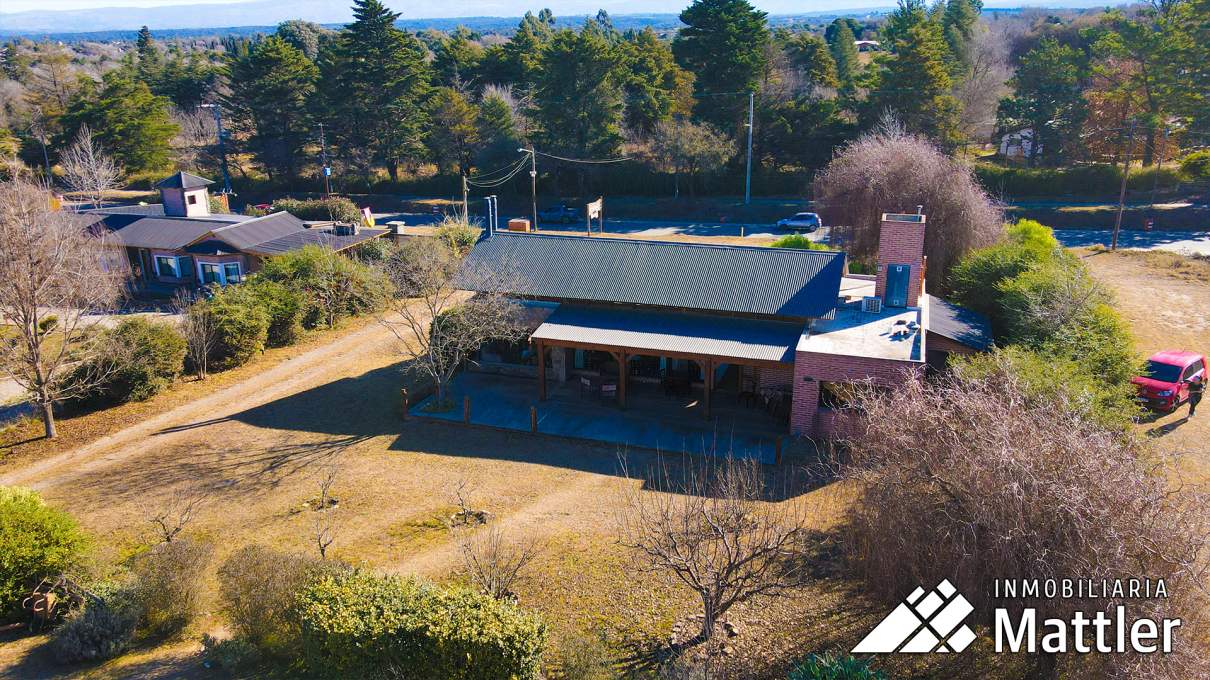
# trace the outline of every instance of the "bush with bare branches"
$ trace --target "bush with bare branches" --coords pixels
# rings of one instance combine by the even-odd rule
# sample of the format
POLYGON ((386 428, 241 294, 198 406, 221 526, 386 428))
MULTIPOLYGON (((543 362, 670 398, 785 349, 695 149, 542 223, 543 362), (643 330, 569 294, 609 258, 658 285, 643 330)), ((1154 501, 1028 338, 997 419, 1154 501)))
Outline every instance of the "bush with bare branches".
MULTIPOLYGON (((120 296, 122 281, 119 273, 107 271, 108 250, 103 240, 87 231, 71 214, 51 210, 49 193, 24 180, 0 184, 0 254, 0 321, 13 331, 0 334, 0 375, 9 374, 41 410, 47 438, 55 438, 54 404, 85 393, 107 377, 103 374, 71 370, 72 365, 84 363, 106 350, 104 344, 87 341, 87 317, 110 308, 120 296)), ((90 362, 100 369, 112 368, 109 362, 90 362)))
POLYGON ((63 171, 63 179, 69 189, 83 195, 96 209, 102 206, 105 192, 116 188, 122 173, 118 163, 101 148, 87 125, 82 125, 72 143, 63 154, 60 160, 60 165, 63 171))
POLYGON ((142 626, 148 635, 159 637, 170 637, 180 632, 200 611, 202 592, 202 578, 209 564, 213 551, 212 545, 189 539, 179 539, 174 541, 159 544, 135 560, 133 570, 137 578, 138 599, 143 609, 142 626))
MULTIPOLYGON (((1173 470, 1165 459, 1123 433, 1094 424, 1062 401, 1028 389, 1008 370, 966 379, 951 376, 933 382, 913 381, 894 391, 861 388, 856 399, 865 425, 850 443, 850 460, 842 466, 843 477, 862 491, 848 527, 852 556, 869 593, 891 605, 919 586, 949 579, 975 606, 977 619, 989 624, 994 608, 1037 608, 1037 616, 1069 619, 1076 610, 1090 615, 1124 603, 1134 616, 1183 616, 1187 632, 1206 622, 1207 495, 1173 488, 1173 470), (1120 578, 1165 579, 1170 597, 1150 600, 992 599, 994 579, 1116 579, 1120 578)), ((1191 633, 1177 643, 1172 654, 1134 655, 1121 654, 1065 655, 1063 663, 1072 677, 1204 677, 1205 667, 1195 671, 1206 640, 1191 633)), ((1042 652, 1033 662, 1035 677, 1057 677, 1059 658, 1042 652)))
POLYGON ((806 584, 812 575, 805 569, 810 515, 808 506, 796 499, 772 503, 761 465, 755 461, 727 458, 718 463, 688 457, 675 467, 662 460, 649 473, 659 491, 646 491, 629 484, 619 518, 623 545, 637 551, 636 569, 662 574, 689 587, 702 600, 702 628, 693 642, 709 641, 720 618, 734 606, 757 597, 782 595, 806 584))
POLYGON ((878 252, 881 214, 887 212, 914 213, 919 205, 927 216, 924 253, 928 257, 927 282, 931 289, 940 290, 951 267, 968 251, 997 242, 1003 227, 1003 214, 977 182, 969 168, 944 154, 924 137, 908 133, 893 120, 884 120, 879 126, 842 148, 814 180, 814 193, 824 219, 833 226, 834 238, 839 238, 851 256, 859 260, 872 261, 878 252))
POLYGON ((481 593, 495 599, 516 601, 514 586, 526 568, 540 552, 540 546, 536 541, 525 539, 507 540, 499 528, 494 526, 483 531, 464 528, 456 538, 464 566, 472 582, 481 593))
POLYGON ((436 383, 436 404, 448 406, 446 390, 451 379, 471 354, 489 340, 516 340, 524 335, 520 305, 500 291, 513 290, 508 272, 465 266, 450 247, 434 239, 412 239, 386 262, 386 273, 401 296, 390 301, 387 314, 380 316, 380 321, 397 337, 404 352, 411 360, 409 369, 436 383), (485 291, 469 297, 461 288, 485 291))

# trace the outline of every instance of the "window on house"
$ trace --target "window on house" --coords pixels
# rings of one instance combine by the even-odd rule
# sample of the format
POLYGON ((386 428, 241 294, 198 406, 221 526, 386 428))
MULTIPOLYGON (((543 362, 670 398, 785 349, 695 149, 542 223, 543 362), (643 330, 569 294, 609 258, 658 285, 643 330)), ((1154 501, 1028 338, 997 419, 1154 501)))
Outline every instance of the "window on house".
POLYGON ((221 265, 212 263, 206 263, 204 262, 199 264, 202 277, 202 284, 218 283, 220 285, 224 285, 223 275, 221 265))
POLYGON ((187 196, 187 201, 190 205, 197 204, 198 200, 198 196, 195 194, 191 194, 187 196))
POLYGON ((163 277, 180 278, 180 272, 178 266, 178 258, 169 256, 155 256, 156 268, 158 276, 163 277))
POLYGON ((223 264, 224 272, 224 276, 227 284, 238 283, 242 281, 240 266, 238 263, 231 262, 223 264))

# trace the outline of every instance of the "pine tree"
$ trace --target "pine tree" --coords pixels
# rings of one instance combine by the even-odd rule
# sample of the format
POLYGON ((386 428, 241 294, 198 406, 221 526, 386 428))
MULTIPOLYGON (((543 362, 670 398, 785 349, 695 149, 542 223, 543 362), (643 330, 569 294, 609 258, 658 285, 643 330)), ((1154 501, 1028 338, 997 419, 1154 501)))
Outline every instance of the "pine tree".
POLYGON ((619 45, 620 57, 625 64, 624 86, 626 101, 626 120, 628 128, 644 135, 650 133, 659 122, 675 114, 688 115, 692 109, 692 75, 677 65, 669 44, 659 38, 653 29, 648 27, 640 31, 628 31, 619 45))
POLYGON ((951 76, 958 78, 963 77, 970 70, 971 56, 970 49, 979 15, 978 0, 947 0, 942 18, 943 34, 949 50, 949 63, 951 76))
POLYGON ((1058 163, 1078 142, 1078 134, 1086 114, 1086 106, 1081 86, 1084 69, 1080 53, 1074 48, 1057 42, 1054 38, 1046 38, 1021 58, 1017 72, 1009 82, 1015 93, 1001 100, 998 113, 998 123, 1000 127, 1014 130, 1026 128, 1032 129, 1034 148, 1042 153, 1032 155, 1030 159, 1032 165, 1041 157, 1052 163, 1058 163))
POLYGON ((908 31, 912 28, 929 21, 929 13, 924 0, 898 0, 898 6, 888 15, 882 30, 884 43, 894 50, 899 43, 908 40, 908 31))
POLYGON ((299 156, 312 131, 308 104, 316 88, 318 69, 303 53, 280 37, 271 36, 256 44, 246 56, 232 59, 229 66, 230 95, 224 100, 230 114, 231 129, 247 139, 248 148, 271 177, 282 174, 292 178, 297 175, 299 156))
POLYGON ((796 35, 786 46, 791 61, 807 81, 816 87, 837 88, 840 84, 837 72, 837 65, 824 40, 818 36, 803 32, 796 35))
POLYGON ((163 61, 158 46, 147 26, 143 26, 138 32, 136 41, 137 71, 139 79, 146 83, 154 89, 160 77, 163 65, 163 61))
POLYGON ((856 39, 847 21, 837 19, 831 26, 836 27, 833 33, 834 38, 830 44, 831 54, 835 63, 837 78, 843 90, 852 90, 862 69, 858 52, 854 43, 856 39))
POLYGON ((321 91, 324 121, 330 126, 337 147, 346 150, 369 178, 370 162, 384 165, 393 181, 397 181, 400 162, 423 153, 422 136, 427 123, 426 104, 430 90, 430 73, 425 59, 426 50, 416 37, 397 28, 394 23, 398 16, 378 0, 355 0, 354 21, 344 28, 330 50, 321 56, 321 91))
POLYGON ((517 149, 525 144, 512 104, 508 97, 508 90, 500 88, 487 88, 479 104, 477 123, 482 144, 476 155, 477 166, 493 170, 517 159, 517 149))
POLYGON ((453 87, 460 87, 474 83, 477 79, 477 70, 484 55, 484 49, 476 40, 476 36, 464 26, 458 26, 454 31, 438 43, 434 50, 433 66, 437 80, 440 84, 453 87))
POLYGON ((679 18, 685 25, 673 42, 673 51, 679 64, 695 75, 695 94, 700 101, 707 96, 709 104, 702 107, 697 116, 717 125, 727 132, 736 133, 746 113, 748 101, 743 93, 757 90, 766 67, 771 36, 767 23, 767 13, 757 10, 746 0, 694 0, 693 4, 682 12, 679 18))
POLYGON ((950 93, 952 83, 946 67, 946 46, 937 23, 921 21, 907 29, 895 43, 895 55, 886 61, 878 77, 877 90, 870 98, 866 114, 867 120, 877 118, 889 112, 896 116, 908 131, 924 134, 944 148, 952 148, 958 144, 958 120, 960 109, 957 101, 950 93))
POLYGON ((436 90, 433 97, 431 117, 433 125, 427 141, 441 169, 453 169, 465 176, 470 174, 475 151, 480 141, 479 128, 477 124, 478 110, 463 94, 453 88, 443 87, 436 90))
POLYGON ((82 125, 87 124, 94 132, 96 141, 116 158, 128 173, 164 170, 170 155, 169 143, 178 131, 168 112, 169 102, 166 98, 154 95, 146 83, 134 80, 122 69, 116 69, 104 75, 100 92, 85 90, 74 98, 63 118, 62 146, 73 137, 82 125))

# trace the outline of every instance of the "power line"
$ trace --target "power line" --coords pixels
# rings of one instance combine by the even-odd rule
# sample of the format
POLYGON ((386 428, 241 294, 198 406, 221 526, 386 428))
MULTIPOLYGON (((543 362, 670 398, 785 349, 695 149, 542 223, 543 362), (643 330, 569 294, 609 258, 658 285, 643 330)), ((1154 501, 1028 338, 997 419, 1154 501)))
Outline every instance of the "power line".
POLYGON ((631 157, 625 157, 614 159, 579 159, 567 158, 546 153, 534 151, 536 154, 555 159, 567 162, 589 164, 606 164, 623 162, 633 160, 631 157))

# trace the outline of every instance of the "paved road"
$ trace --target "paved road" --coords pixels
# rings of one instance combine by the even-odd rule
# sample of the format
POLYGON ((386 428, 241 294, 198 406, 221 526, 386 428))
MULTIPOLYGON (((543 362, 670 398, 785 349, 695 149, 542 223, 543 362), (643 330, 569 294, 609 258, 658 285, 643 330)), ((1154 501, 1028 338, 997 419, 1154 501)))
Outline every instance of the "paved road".
MULTIPOLYGON (((650 237, 676 235, 737 237, 741 235, 754 238, 784 236, 773 224, 755 224, 661 220, 618 219, 609 218, 604 226, 607 232, 641 235, 650 237)), ((1120 233, 1119 246, 1125 248, 1160 249, 1205 255, 1210 255, 1210 230, 1170 232, 1163 231, 1147 232, 1128 230, 1120 233)), ((1056 230, 1055 235, 1065 247, 1081 247, 1099 244, 1110 245, 1111 229, 1094 229, 1056 230)), ((398 219, 409 225, 431 224, 434 220, 431 214, 405 213, 375 214, 379 224, 398 219)), ((809 235, 814 241, 826 241, 829 230, 825 227, 809 235)), ((579 223, 571 225, 541 225, 562 231, 578 229, 579 223)))

